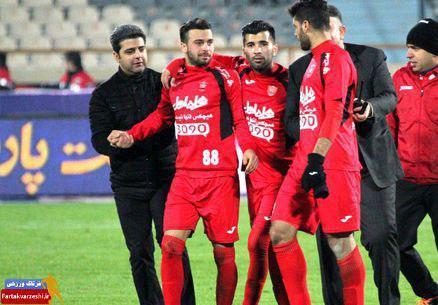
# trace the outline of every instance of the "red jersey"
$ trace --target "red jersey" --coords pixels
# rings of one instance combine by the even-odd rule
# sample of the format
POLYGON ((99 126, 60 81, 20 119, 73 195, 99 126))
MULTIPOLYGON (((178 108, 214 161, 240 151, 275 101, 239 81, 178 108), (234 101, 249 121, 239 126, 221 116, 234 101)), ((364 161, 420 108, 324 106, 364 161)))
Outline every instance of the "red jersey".
POLYGON ((61 78, 59 82, 60 88, 63 89, 75 89, 90 88, 95 86, 95 82, 89 74, 82 70, 78 72, 71 75, 69 81, 69 74, 65 73, 61 78))
POLYGON ((405 179, 414 183, 425 184, 434 184, 438 183, 438 156, 436 153, 438 150, 438 112, 437 108, 438 102, 438 66, 423 75, 412 71, 410 64, 400 69, 394 74, 393 78, 398 98, 397 105, 395 111, 388 116, 388 122, 397 145, 399 155, 405 174, 405 179))
POLYGON ((236 133, 238 142, 243 151, 250 149, 256 150, 256 145, 252 143, 247 123, 244 116, 242 104, 240 82, 238 76, 235 71, 222 68, 220 64, 212 60, 207 67, 199 67, 185 66, 184 70, 177 74, 169 90, 163 88, 161 100, 156 110, 143 121, 131 128, 128 132, 137 140, 141 140, 174 123, 178 144, 178 154, 176 162, 177 175, 182 174, 189 175, 196 178, 235 175, 237 167, 237 158, 234 133, 236 133), (219 72, 224 84, 225 97, 221 97, 221 90, 218 82, 212 70, 219 72))
POLYGON ((255 172, 248 176, 253 180, 268 181, 277 180, 282 180, 288 169, 292 158, 292 154, 290 150, 286 150, 286 145, 283 119, 285 111, 287 83, 288 79, 288 70, 275 62, 270 74, 263 74, 255 72, 244 58, 239 56, 234 57, 215 54, 213 58, 218 61, 229 67, 237 70, 241 78, 242 98, 245 114, 253 140, 257 143, 259 163, 258 167, 255 172))
POLYGON ((300 140, 297 145, 297 151, 293 166, 298 169, 304 169, 307 165, 307 155, 312 152, 319 137, 331 139, 332 145, 325 159, 324 168, 334 170, 359 171, 361 167, 358 158, 358 149, 355 128, 352 117, 352 112, 357 80, 356 70, 347 51, 344 50, 329 40, 312 49, 313 57, 304 75, 300 90, 300 140))

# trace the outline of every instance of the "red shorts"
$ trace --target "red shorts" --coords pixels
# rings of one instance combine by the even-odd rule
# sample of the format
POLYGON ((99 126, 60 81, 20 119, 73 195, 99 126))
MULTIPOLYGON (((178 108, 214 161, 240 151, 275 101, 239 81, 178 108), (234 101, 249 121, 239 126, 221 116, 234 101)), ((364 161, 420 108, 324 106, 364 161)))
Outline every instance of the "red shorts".
POLYGON ((206 234, 210 241, 218 243, 234 243, 239 239, 238 234, 238 222, 240 195, 239 191, 238 176, 234 177, 192 178, 187 176, 179 175, 173 179, 166 203, 164 215, 164 231, 171 230, 189 230, 194 231, 200 217, 202 217, 206 234))
POLYGON ((283 182, 277 197, 272 217, 272 221, 281 220, 289 223, 298 229, 309 233, 314 234, 320 221, 324 233, 339 233, 357 231, 360 227, 360 172, 356 172, 333 170, 326 170, 327 184, 329 191, 329 196, 324 199, 313 197, 313 191, 306 193, 301 187, 301 178, 303 171, 291 168, 283 182))
POLYGON ((259 181, 249 178, 247 174, 246 179, 247 192, 248 200, 248 209, 250 218, 251 226, 257 216, 263 217, 265 221, 269 221, 271 219, 273 207, 275 202, 276 197, 281 185, 281 180, 263 181, 259 181))

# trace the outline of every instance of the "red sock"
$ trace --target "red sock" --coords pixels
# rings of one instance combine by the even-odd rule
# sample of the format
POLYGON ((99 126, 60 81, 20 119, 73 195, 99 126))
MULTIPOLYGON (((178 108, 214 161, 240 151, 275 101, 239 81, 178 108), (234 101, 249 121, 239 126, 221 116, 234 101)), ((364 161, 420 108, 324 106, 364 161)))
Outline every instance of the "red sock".
POLYGON ((232 305, 237 284, 237 268, 235 262, 235 251, 234 247, 214 247, 214 256, 218 271, 216 291, 216 305, 232 305))
POLYGON ((343 282, 343 291, 344 305, 364 305, 364 291, 365 273, 365 269, 364 264, 359 251, 357 245, 354 250, 344 258, 337 261, 340 270, 340 274, 343 282))
POLYGON ((292 241, 277 245, 273 245, 273 249, 281 274, 288 297, 290 305, 311 305, 306 280, 306 276, 307 268, 305 259, 302 251, 296 238, 295 237, 292 241))
POLYGON ((267 223, 264 219, 262 223, 256 220, 251 230, 248 240, 248 248, 250 260, 245 288, 245 294, 244 296, 243 305, 257 305, 259 301, 266 279, 268 271, 268 251, 270 243, 269 228, 265 224, 267 223))
POLYGON ((271 279, 271 280, 273 287, 274 294, 278 305, 290 305, 284 284, 282 279, 280 270, 274 253, 271 245, 269 248, 268 259, 269 257, 269 272, 271 279))
POLYGON ((184 275, 182 261, 182 254, 185 248, 185 241, 181 239, 168 235, 164 235, 162 242, 162 253, 161 272, 163 291, 164 301, 166 305, 181 305, 181 296, 184 283, 184 275))

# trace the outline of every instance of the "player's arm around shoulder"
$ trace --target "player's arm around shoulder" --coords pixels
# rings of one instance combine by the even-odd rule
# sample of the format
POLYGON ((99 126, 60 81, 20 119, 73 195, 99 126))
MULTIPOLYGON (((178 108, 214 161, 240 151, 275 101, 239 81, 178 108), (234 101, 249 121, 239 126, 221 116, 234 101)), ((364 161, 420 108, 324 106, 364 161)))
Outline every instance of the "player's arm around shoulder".
POLYGON ((228 69, 233 69, 238 70, 241 64, 242 65, 244 61, 245 63, 245 59, 241 56, 223 55, 225 54, 214 53, 212 59, 216 62, 217 62, 225 68, 228 69))

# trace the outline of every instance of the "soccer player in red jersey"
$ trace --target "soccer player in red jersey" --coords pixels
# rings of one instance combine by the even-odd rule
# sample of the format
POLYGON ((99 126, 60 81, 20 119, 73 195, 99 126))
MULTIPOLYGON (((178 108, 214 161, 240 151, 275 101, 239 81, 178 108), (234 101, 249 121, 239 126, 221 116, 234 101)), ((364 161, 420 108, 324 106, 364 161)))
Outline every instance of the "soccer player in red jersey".
MULTIPOLYGON (((257 305, 259 301, 267 275, 269 269, 277 303, 281 305, 289 304, 276 261, 270 243, 269 230, 271 222, 272 211, 276 196, 292 159, 291 150, 286 148, 286 142, 283 119, 284 115, 288 70, 273 61, 278 52, 278 47, 275 41, 275 30, 269 23, 259 20, 255 20, 242 28, 243 50, 245 57, 237 57, 231 58, 235 68, 239 73, 241 79, 242 95, 245 113, 253 139, 257 143, 259 162, 258 168, 252 173, 246 176, 246 181, 248 196, 248 208, 250 217, 251 231, 248 240, 248 248, 250 260, 244 296, 243 305, 257 305)), ((215 54, 214 59, 223 63, 227 63, 227 57, 221 56, 215 54)))
POLYGON ((214 248, 214 256, 218 271, 216 294, 216 305, 232 305, 237 281, 237 271, 235 260, 234 242, 238 240, 238 228, 239 194, 237 172, 237 158, 235 146, 235 134, 243 153, 243 163, 246 167, 246 173, 251 173, 257 166, 258 160, 255 154, 256 144, 252 141, 243 111, 240 83, 237 72, 226 68, 211 60, 214 49, 213 38, 210 24, 203 19, 197 18, 186 23, 180 28, 181 48, 185 56, 185 69, 174 78, 170 89, 163 89, 161 100, 156 111, 127 132, 113 131, 108 138, 112 144, 122 148, 132 146, 136 140, 141 140, 174 123, 178 140, 178 154, 176 162, 176 173, 167 199, 164 220, 164 236, 162 244, 162 276, 163 292, 166 305, 180 305, 183 282, 183 272, 181 258, 187 240, 194 231, 199 218, 202 217, 206 233, 214 248))
MULTIPOLYGON (((212 58, 221 64, 238 72, 241 79, 242 95, 245 113, 253 140, 257 145, 257 153, 259 160, 259 165, 254 172, 246 176, 246 181, 248 196, 248 205, 251 227, 251 232, 248 239, 248 246, 250 261, 245 290, 243 305, 254 305, 258 304, 269 269, 277 302, 281 305, 289 305, 287 297, 270 243, 269 230, 272 211, 276 196, 291 161, 291 151, 286 149, 286 145, 283 120, 285 108, 285 103, 288 73, 286 69, 273 61, 273 57, 278 54, 278 47, 275 41, 275 29, 268 23, 260 20, 256 20, 242 28, 243 52, 245 56, 226 56, 215 53, 212 58)), ((168 86, 169 77, 175 77, 177 71, 184 68, 185 63, 184 59, 175 59, 166 68, 162 75, 163 86, 168 86)))
POLYGON ((331 41, 327 2, 322 0, 301 0, 292 5, 289 12, 293 19, 295 34, 303 50, 312 50, 313 58, 304 75, 300 90, 300 136, 294 161, 279 191, 273 213, 270 233, 274 251, 291 304, 305 305, 310 304, 305 282, 300 279, 303 289, 297 289, 296 269, 306 269, 305 262, 301 249, 297 245, 296 235, 298 230, 314 233, 319 222, 327 236, 330 247, 336 257, 343 285, 344 305, 363 305, 365 271, 362 259, 353 237, 353 232, 360 229, 360 164, 358 158, 357 144, 352 113, 357 78, 354 66, 348 53, 331 41))

